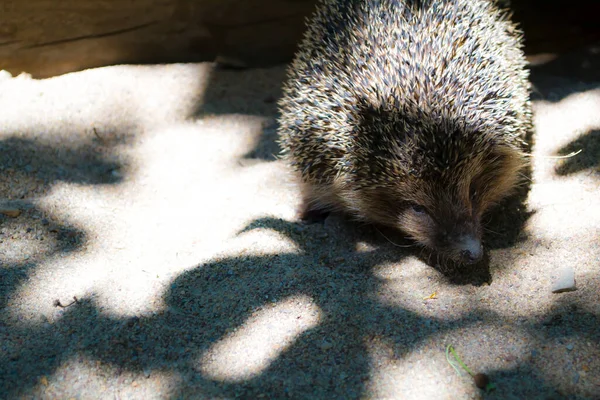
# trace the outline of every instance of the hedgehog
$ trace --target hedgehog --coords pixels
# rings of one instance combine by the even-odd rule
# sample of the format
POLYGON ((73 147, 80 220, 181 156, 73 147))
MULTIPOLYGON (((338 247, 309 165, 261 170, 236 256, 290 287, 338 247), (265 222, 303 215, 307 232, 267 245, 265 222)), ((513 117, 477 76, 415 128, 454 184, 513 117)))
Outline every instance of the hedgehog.
POLYGON ((392 227, 402 231, 416 243, 462 265, 478 263, 484 255, 482 217, 522 183, 523 169, 527 164, 526 137, 532 126, 529 77, 524 56, 522 31, 511 19, 511 13, 500 0, 319 0, 287 73, 278 107, 278 142, 281 149, 280 157, 287 161, 299 179, 303 200, 300 212, 304 219, 339 210, 360 221, 392 227))

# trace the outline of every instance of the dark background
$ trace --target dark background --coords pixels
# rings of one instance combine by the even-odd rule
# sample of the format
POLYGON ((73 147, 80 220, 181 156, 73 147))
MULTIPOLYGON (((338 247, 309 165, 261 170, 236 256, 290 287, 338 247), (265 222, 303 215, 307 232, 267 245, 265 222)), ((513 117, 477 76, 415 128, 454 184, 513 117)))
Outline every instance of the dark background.
MULTIPOLYGON (((57 6, 55 2, 46 0, 10 1, 0 0, 0 68, 16 75, 24 71, 37 78, 47 77, 88 68, 119 64, 132 64, 210 61, 217 60, 223 64, 236 67, 262 67, 289 61, 304 30, 304 20, 313 10, 315 0, 131 0, 126 2, 111 0, 64 0, 57 6)), ((514 19, 520 23, 525 32, 527 54, 566 52, 600 40, 597 18, 600 13, 600 2, 596 0, 567 1, 563 0, 512 0, 514 19)))

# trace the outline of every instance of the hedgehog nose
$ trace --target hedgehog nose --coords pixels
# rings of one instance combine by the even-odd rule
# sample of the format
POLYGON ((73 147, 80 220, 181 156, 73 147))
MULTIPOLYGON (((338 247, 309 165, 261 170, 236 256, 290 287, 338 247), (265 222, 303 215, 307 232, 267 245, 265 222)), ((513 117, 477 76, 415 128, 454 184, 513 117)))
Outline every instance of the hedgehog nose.
POLYGON ((468 264, 472 264, 477 262, 481 260, 483 255, 483 247, 480 241, 475 238, 470 237, 464 238, 461 242, 461 249, 460 254, 463 261, 468 264))

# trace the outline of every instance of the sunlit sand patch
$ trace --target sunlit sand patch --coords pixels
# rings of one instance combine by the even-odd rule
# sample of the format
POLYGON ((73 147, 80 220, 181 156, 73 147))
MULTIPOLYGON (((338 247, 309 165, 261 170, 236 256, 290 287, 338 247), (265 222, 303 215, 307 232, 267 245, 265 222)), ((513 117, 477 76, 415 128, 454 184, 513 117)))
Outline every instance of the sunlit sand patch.
POLYGON ((553 153, 582 134, 600 127, 600 92, 599 88, 572 94, 557 102, 539 101, 534 102, 535 130, 535 145, 534 150, 537 162, 555 162, 555 160, 544 159, 543 156, 555 156, 553 153))
POLYGON ((394 262, 380 264, 374 267, 373 272, 374 276, 383 281, 387 281, 404 280, 419 277, 430 272, 427 265, 415 257, 406 257, 402 262, 402 267, 400 268, 398 263, 394 262))
POLYGON ((531 217, 527 224, 530 235, 535 237, 560 238, 577 235, 584 229, 596 230, 600 223, 600 207, 598 203, 597 192, 589 189, 585 186, 577 182, 549 182, 533 186, 529 199, 530 207, 537 212, 531 217))
POLYGON ((401 264, 395 263, 382 264, 375 267, 373 271, 374 276, 380 281, 377 291, 374 295, 379 303, 395 307, 400 307, 405 310, 414 312, 415 314, 426 315, 439 318, 439 312, 445 318, 449 319, 458 318, 470 310, 470 301, 469 294, 454 287, 446 284, 440 272, 415 257, 407 257, 401 264))
POLYGON ((451 381, 451 369, 445 367, 443 355, 420 349, 410 349, 409 353, 402 357, 398 358, 394 355, 394 350, 392 344, 379 340, 373 340, 368 343, 371 368, 371 376, 369 388, 369 397, 386 399, 401 398, 420 400, 431 399, 444 399, 450 397, 440 397, 440 386, 447 386, 451 381))
POLYGON ((226 381, 242 381, 254 377, 262 372, 304 332, 316 326, 320 320, 320 310, 308 296, 296 296, 285 300, 272 306, 266 306, 233 333, 215 344, 201 359, 201 372, 212 379, 226 381))
POLYGON ((133 372, 121 369, 116 366, 106 364, 88 357, 77 355, 62 363, 52 375, 44 375, 39 378, 37 386, 34 390, 34 394, 41 395, 45 398, 77 398, 81 396, 83 388, 86 388, 83 393, 94 394, 104 398, 111 397, 120 398, 125 397, 151 399, 164 398, 174 391, 180 384, 181 380, 178 374, 147 369, 140 372, 133 372), (119 376, 117 385, 108 382, 111 377, 119 376))

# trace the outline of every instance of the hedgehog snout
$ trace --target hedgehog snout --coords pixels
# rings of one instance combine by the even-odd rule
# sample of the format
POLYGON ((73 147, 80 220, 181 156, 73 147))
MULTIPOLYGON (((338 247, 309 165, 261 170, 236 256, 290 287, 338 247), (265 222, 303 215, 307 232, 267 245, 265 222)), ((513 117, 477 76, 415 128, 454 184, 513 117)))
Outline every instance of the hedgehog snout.
POLYGON ((457 243, 457 249, 460 256, 462 262, 466 264, 473 264, 478 262, 482 259, 483 255, 483 247, 480 239, 479 239, 474 236, 469 235, 461 237, 457 243))
POLYGON ((483 258, 484 252, 481 236, 479 220, 478 216, 468 216, 461 212, 458 217, 453 218, 447 215, 445 217, 448 222, 440 227, 440 235, 437 243, 441 252, 444 253, 456 262, 463 264, 474 264, 479 262, 483 258))

